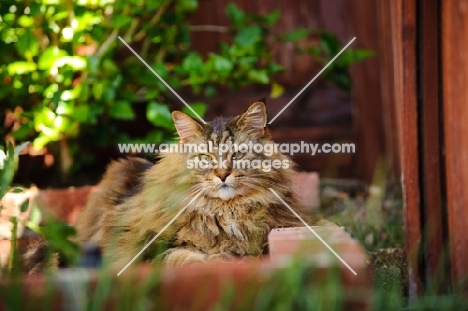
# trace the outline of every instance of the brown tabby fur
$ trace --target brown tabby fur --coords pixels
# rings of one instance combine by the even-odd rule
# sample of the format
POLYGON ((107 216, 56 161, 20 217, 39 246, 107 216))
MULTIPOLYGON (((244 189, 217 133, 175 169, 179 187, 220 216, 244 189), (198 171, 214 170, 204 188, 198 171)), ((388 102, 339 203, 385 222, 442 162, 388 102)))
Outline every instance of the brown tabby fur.
MULTIPOLYGON (((92 194, 88 203, 77 224, 78 242, 82 243, 90 241, 99 244, 103 249, 104 257, 115 267, 121 269, 183 208, 188 204, 188 208, 156 240, 153 246, 167 242, 171 247, 161 255, 166 263, 175 265, 218 258, 229 258, 239 256, 259 256, 264 252, 269 231, 273 228, 301 226, 299 221, 268 189, 273 188, 285 201, 312 224, 316 224, 320 219, 306 214, 291 190, 292 168, 264 172, 259 169, 242 170, 232 168, 232 151, 222 155, 227 160, 227 169, 187 169, 185 160, 194 158, 200 154, 171 153, 164 155, 156 165, 140 158, 128 158, 111 163, 98 187, 98 191, 92 194), (231 185, 227 197, 219 198, 222 177, 231 185)), ((273 143, 266 128, 266 107, 262 101, 253 103, 244 114, 231 118, 219 118, 205 125, 198 122, 181 112, 173 112, 173 119, 182 143, 206 144, 211 140, 214 146, 231 141, 235 143, 273 143)), ((263 154, 245 153, 243 159, 275 159, 292 161, 285 155, 277 153, 269 157, 263 154)), ((139 260, 155 258, 154 247, 141 256, 139 260)), ((211 157, 216 159, 220 156, 216 152, 211 157)))

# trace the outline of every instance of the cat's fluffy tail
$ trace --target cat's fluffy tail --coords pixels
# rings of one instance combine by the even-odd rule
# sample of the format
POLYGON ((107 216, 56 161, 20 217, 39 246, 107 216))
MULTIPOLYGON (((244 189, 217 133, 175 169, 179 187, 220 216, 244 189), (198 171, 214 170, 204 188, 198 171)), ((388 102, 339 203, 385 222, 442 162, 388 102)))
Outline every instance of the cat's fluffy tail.
POLYGON ((29 245, 26 251, 22 256, 23 268, 23 272, 27 275, 32 275, 43 272, 46 266, 59 266, 60 257, 59 254, 53 254, 52 258, 48 255, 50 254, 49 246, 46 240, 41 238, 33 242, 29 245), (50 262, 49 259, 53 259, 50 262))

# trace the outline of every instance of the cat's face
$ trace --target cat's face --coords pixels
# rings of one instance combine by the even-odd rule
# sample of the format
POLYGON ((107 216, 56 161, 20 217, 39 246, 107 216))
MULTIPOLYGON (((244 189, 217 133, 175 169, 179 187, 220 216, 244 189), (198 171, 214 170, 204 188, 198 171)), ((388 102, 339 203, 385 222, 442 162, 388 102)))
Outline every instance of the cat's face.
POLYGON ((186 148, 187 167, 194 178, 194 183, 198 183, 200 190, 203 190, 205 196, 227 200, 231 200, 238 196, 246 196, 253 192, 263 191, 270 180, 269 173, 259 163, 269 158, 262 152, 255 151, 252 147, 256 144, 271 143, 265 130, 266 120, 266 108, 264 102, 254 102, 245 113, 233 118, 219 118, 205 125, 200 124, 187 115, 177 111, 173 113, 174 122, 180 137, 181 143, 192 148, 186 148))

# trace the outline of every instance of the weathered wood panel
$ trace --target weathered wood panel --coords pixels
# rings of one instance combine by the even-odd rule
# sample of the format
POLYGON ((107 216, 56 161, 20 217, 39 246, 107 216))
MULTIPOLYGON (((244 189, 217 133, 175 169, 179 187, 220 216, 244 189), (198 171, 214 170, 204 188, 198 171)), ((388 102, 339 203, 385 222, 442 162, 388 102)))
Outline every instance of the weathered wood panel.
POLYGON ((468 200, 465 194, 468 183, 468 107, 467 103, 468 61, 465 54, 468 45, 465 40, 468 36, 468 3, 462 1, 448 2, 436 0, 409 0, 393 1, 380 1, 379 10, 381 18, 382 58, 382 95, 388 95, 386 106, 394 100, 396 114, 399 151, 401 164, 405 211, 406 246, 409 268, 409 295, 413 296, 428 290, 439 293, 447 292, 451 278, 454 289, 468 276, 468 242, 464 230, 468 224, 468 200), (450 250, 450 263, 446 258, 447 245, 450 250), (446 274, 450 269, 451 275, 446 274))
POLYGON ((467 193, 468 183, 468 58, 467 54, 468 48, 468 1, 452 0, 450 1, 442 1, 442 62, 444 123, 445 156, 448 220, 452 276, 454 285, 466 280, 468 273, 468 240, 466 231, 468 227, 468 197, 467 193))
POLYGON ((380 90, 380 98, 382 106, 383 127, 385 139, 386 152, 388 161, 389 178, 396 181, 399 177, 401 172, 399 154, 399 146, 397 128, 396 129, 397 122, 396 109, 395 105, 397 96, 396 91, 396 83, 395 79, 397 54, 393 54, 396 43, 395 33, 398 31, 394 14, 391 3, 387 0, 384 1, 377 1, 378 9, 377 7, 379 21, 378 25, 379 31, 379 50, 380 90))
POLYGON ((438 32, 439 22, 439 0, 419 1, 418 20, 418 33, 419 41, 417 54, 419 61, 418 68, 419 94, 420 100, 419 109, 420 146, 421 192, 423 247, 423 257, 424 279, 427 286, 437 293, 443 293, 447 285, 444 245, 445 241, 444 222, 443 190, 442 173, 442 149, 440 108, 439 97, 440 90, 439 85, 440 74, 439 69, 439 36, 438 32))
MULTIPOLYGON (((354 122, 354 129, 356 134, 358 155, 356 158, 360 176, 365 180, 370 181, 378 167, 379 160, 386 161, 386 146, 383 122, 383 107, 381 99, 379 62, 380 64, 380 54, 377 52, 376 56, 361 63, 355 64, 351 69, 351 75, 354 83, 353 92, 353 101, 355 109, 354 122)), ((354 48, 363 48, 378 51, 379 41, 378 34, 378 22, 377 1, 346 1, 346 10, 349 17, 347 25, 350 36, 356 36, 356 40, 354 48)))
POLYGON ((417 11, 416 0, 389 1, 388 0, 392 24, 392 31, 395 79, 394 84, 398 139, 400 144, 400 154, 405 212, 406 250, 408 258, 409 295, 414 296, 421 292, 421 277, 419 261, 419 255, 421 247, 421 223, 418 148, 419 148, 418 129, 417 84, 416 55, 416 15, 417 11))

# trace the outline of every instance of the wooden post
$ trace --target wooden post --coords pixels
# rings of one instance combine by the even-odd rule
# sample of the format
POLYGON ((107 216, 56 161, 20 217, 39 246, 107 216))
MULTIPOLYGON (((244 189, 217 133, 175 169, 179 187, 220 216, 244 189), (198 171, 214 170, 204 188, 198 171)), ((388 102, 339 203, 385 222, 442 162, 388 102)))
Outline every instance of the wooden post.
POLYGON ((442 43, 443 111, 445 150, 445 157, 447 200, 447 208, 451 271, 454 286, 458 285, 468 277, 468 239, 466 231, 468 227, 468 100, 468 1, 458 0, 442 1, 442 43))
POLYGON ((420 147, 419 151, 421 190, 421 214, 423 242, 421 255, 424 259, 421 268, 427 288, 432 292, 441 294, 445 292, 449 281, 447 277, 444 246, 446 238, 444 215, 445 211, 443 200, 444 191, 442 177, 444 173, 442 150, 442 140, 440 136, 442 132, 441 115, 439 96, 441 92, 439 85, 440 78, 439 67, 439 36, 438 31, 440 23, 439 0, 418 1, 418 43, 417 47, 418 69, 418 88, 419 102, 418 106, 419 116, 419 133, 420 147))
POLYGON ((390 100, 394 100, 405 209, 406 246, 409 267, 409 295, 414 296, 427 291, 439 294, 447 292, 452 284, 454 289, 464 282, 468 275, 468 240, 464 231, 468 226, 468 197, 466 193, 468 186, 468 60, 466 53, 468 46, 468 1, 412 0, 391 1, 386 0, 379 3, 382 40, 392 39, 382 43, 382 92, 389 95, 390 100))
POLYGON ((405 210, 406 248, 408 258, 409 290, 410 297, 416 295, 421 291, 421 274, 419 270, 419 256, 421 248, 421 225, 420 194, 418 151, 419 146, 418 135, 418 118, 416 72, 416 0, 403 0, 403 2, 393 1, 394 5, 393 10, 396 21, 396 43, 394 51, 397 57, 396 70, 396 107, 398 122, 397 126, 400 145, 400 152, 405 210))
MULTIPOLYGON (((367 182, 371 182, 380 161, 387 161, 386 154, 386 138, 383 125, 385 117, 383 112, 385 111, 381 100, 380 77, 381 73, 379 69, 380 55, 378 52, 377 55, 369 59, 364 62, 353 65, 350 70, 353 82, 353 88, 352 92, 355 109, 354 124, 356 135, 358 155, 356 159, 359 177, 367 182)), ((378 21, 377 11, 378 1, 358 1, 346 1, 346 7, 349 13, 347 26, 350 30, 350 37, 356 36, 356 41, 352 48, 364 48, 373 50, 377 49, 379 44, 378 21), (366 22, 361 22, 364 17, 366 22)), ((394 179, 394 168, 392 163, 391 170, 384 173, 390 173, 390 178, 394 179)), ((325 1, 334 5, 336 1, 325 1)))

